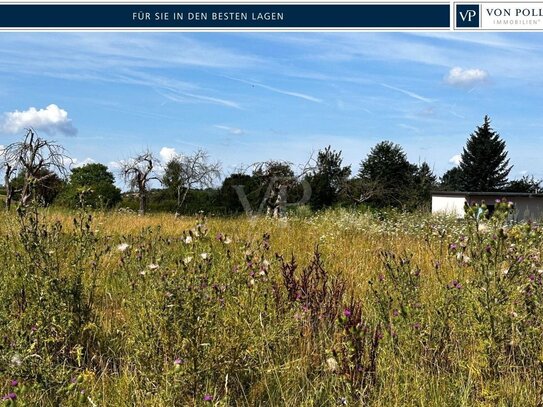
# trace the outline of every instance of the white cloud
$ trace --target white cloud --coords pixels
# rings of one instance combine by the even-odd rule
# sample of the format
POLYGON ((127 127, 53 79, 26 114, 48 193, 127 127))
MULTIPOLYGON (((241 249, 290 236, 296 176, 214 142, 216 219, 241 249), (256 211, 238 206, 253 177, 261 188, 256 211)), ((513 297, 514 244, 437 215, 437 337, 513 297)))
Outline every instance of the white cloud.
POLYGON ((97 162, 93 159, 89 157, 88 157, 81 161, 80 161, 77 159, 72 159, 73 165, 73 167, 81 167, 89 164, 93 164, 97 162))
POLYGON ((461 154, 456 154, 449 159, 449 163, 453 164, 454 166, 458 166, 461 162, 461 154))
POLYGON ((245 132, 240 128, 223 125, 215 125, 214 127, 218 129, 224 130, 233 135, 243 135, 245 132))
POLYGON ((38 131, 42 131, 51 135, 61 134, 68 136, 75 136, 78 130, 73 126, 72 121, 68 116, 68 112, 60 108, 55 104, 50 104, 44 109, 37 109, 31 106, 28 110, 22 111, 17 110, 5 113, 1 128, 7 133, 16 134, 21 132, 28 128, 32 128, 38 131))
POLYGON ((167 163, 168 162, 175 157, 179 155, 178 154, 175 149, 176 148, 166 147, 162 147, 159 153, 161 158, 162 158, 163 162, 167 163))
POLYGON ((466 87, 470 87, 476 85, 480 83, 484 83, 488 78, 488 72, 484 70, 475 68, 473 69, 464 69, 460 67, 453 67, 445 77, 445 82, 453 86, 466 87))
POLYGON ((108 164, 108 168, 113 171, 117 171, 121 169, 122 165, 122 161, 110 161, 108 164))

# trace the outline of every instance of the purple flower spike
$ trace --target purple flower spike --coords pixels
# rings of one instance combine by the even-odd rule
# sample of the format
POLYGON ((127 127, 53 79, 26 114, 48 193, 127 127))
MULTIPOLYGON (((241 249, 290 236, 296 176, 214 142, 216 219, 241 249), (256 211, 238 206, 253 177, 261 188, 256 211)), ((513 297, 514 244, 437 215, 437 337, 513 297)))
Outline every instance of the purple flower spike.
POLYGON ((352 313, 351 312, 347 307, 346 309, 344 309, 343 313, 345 317, 349 318, 350 317, 352 313))
POLYGON ((17 380, 11 380, 10 385, 13 387, 17 387, 19 383, 17 380))
POLYGON ((204 401, 211 402, 213 400, 213 396, 208 394, 204 395, 203 399, 204 401))
POLYGON ((176 358, 174 361, 174 365, 179 365, 183 363, 183 360, 179 358, 176 358))

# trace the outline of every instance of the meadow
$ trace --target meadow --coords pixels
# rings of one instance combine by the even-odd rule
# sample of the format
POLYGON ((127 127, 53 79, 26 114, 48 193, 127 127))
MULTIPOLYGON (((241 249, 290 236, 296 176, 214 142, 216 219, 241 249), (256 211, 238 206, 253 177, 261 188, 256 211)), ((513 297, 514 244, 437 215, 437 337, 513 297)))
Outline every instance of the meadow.
POLYGON ((337 209, 312 214, 299 211, 281 219, 238 217, 175 217, 169 214, 138 215, 119 212, 64 211, 31 207, 0 214, 0 384, 4 405, 23 406, 337 406, 543 406, 543 300, 542 229, 536 224, 508 224, 509 204, 501 201, 490 218, 485 217, 485 207, 474 205, 462 220, 422 213, 383 212, 337 209))

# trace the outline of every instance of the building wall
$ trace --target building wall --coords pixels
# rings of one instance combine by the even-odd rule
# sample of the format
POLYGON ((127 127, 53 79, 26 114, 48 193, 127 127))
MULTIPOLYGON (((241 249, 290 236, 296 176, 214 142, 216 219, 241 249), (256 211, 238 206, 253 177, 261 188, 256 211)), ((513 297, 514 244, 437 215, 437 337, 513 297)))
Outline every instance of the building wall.
POLYGON ((464 215, 464 210, 465 196, 432 196, 432 213, 445 213, 455 215, 459 218, 462 218, 464 215))
MULTIPOLYGON (((512 202, 515 204, 515 210, 513 214, 513 219, 517 221, 528 220, 538 221, 543 219, 543 197, 516 197, 514 196, 505 198, 512 202)), ((496 199, 501 199, 501 197, 498 193, 496 196, 476 196, 474 195, 470 196, 470 201, 479 202, 484 199, 487 205, 494 204, 496 199)))
MULTIPOLYGON (((455 215, 459 218, 464 217, 464 203, 467 198, 470 203, 475 202, 479 203, 484 200, 489 205, 494 205, 496 199, 501 199, 502 195, 496 194, 495 196, 470 194, 469 197, 460 195, 442 196, 432 196, 432 213, 446 213, 455 215)), ((539 221, 543 220, 543 197, 539 196, 534 196, 530 197, 524 196, 512 196, 506 198, 515 204, 515 210, 512 216, 512 220, 519 221, 528 220, 539 221)))

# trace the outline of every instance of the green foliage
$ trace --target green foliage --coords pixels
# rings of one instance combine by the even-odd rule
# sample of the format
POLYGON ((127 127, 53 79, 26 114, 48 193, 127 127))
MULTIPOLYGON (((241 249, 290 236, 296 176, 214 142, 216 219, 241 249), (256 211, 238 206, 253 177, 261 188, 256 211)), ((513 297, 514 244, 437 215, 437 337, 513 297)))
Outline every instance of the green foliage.
POLYGON ((249 203, 252 208, 258 208, 262 200, 261 185, 258 179, 247 174, 234 173, 224 179, 219 193, 221 206, 225 209, 223 213, 230 214, 242 213, 244 210, 242 203, 238 194, 237 189, 241 189, 245 195, 249 203))
POLYGON ((460 169, 462 173, 462 188, 466 191, 493 191, 502 189, 507 184, 507 177, 512 167, 509 164, 505 142, 490 126, 490 118, 485 116, 483 125, 478 127, 470 136, 462 153, 461 158, 460 169))
POLYGON ((543 190, 541 186, 541 180, 537 180, 532 176, 525 175, 520 179, 512 180, 508 182, 504 190, 510 192, 533 193, 541 193, 543 190))
MULTIPOLYGON (((66 185, 64 180, 59 177, 58 174, 47 169, 40 169, 36 175, 43 179, 38 183, 34 182, 32 187, 33 199, 37 201, 40 205, 48 206, 52 204, 60 193, 63 191, 66 185)), ((19 196, 25 181, 25 172, 21 172, 12 180, 12 186, 16 192, 15 197, 17 199, 21 198, 19 196)))
POLYGON ((311 196, 310 203, 312 208, 316 210, 332 206, 338 202, 341 192, 344 188, 347 180, 351 173, 350 166, 342 167, 342 162, 341 151, 332 150, 330 145, 323 150, 319 150, 318 154, 315 169, 313 173, 306 178, 311 187, 311 196))
POLYGON ((463 185, 462 170, 458 167, 454 167, 449 170, 445 172, 441 178, 439 186, 441 190, 450 191, 462 191, 463 185))
POLYGON ((71 172, 69 181, 63 192, 58 198, 59 203, 72 208, 78 208, 82 205, 94 208, 111 208, 118 204, 121 200, 121 190, 115 186, 115 180, 113 175, 104 164, 96 163, 92 163, 79 167, 73 168, 71 172))
POLYGON ((385 141, 378 144, 372 148, 366 159, 362 161, 360 170, 358 175, 361 183, 362 194, 366 193, 368 197, 367 201, 377 206, 382 207, 390 206, 395 207, 406 207, 409 199, 412 193, 418 166, 410 163, 407 159, 404 151, 400 146, 389 141, 385 141))

